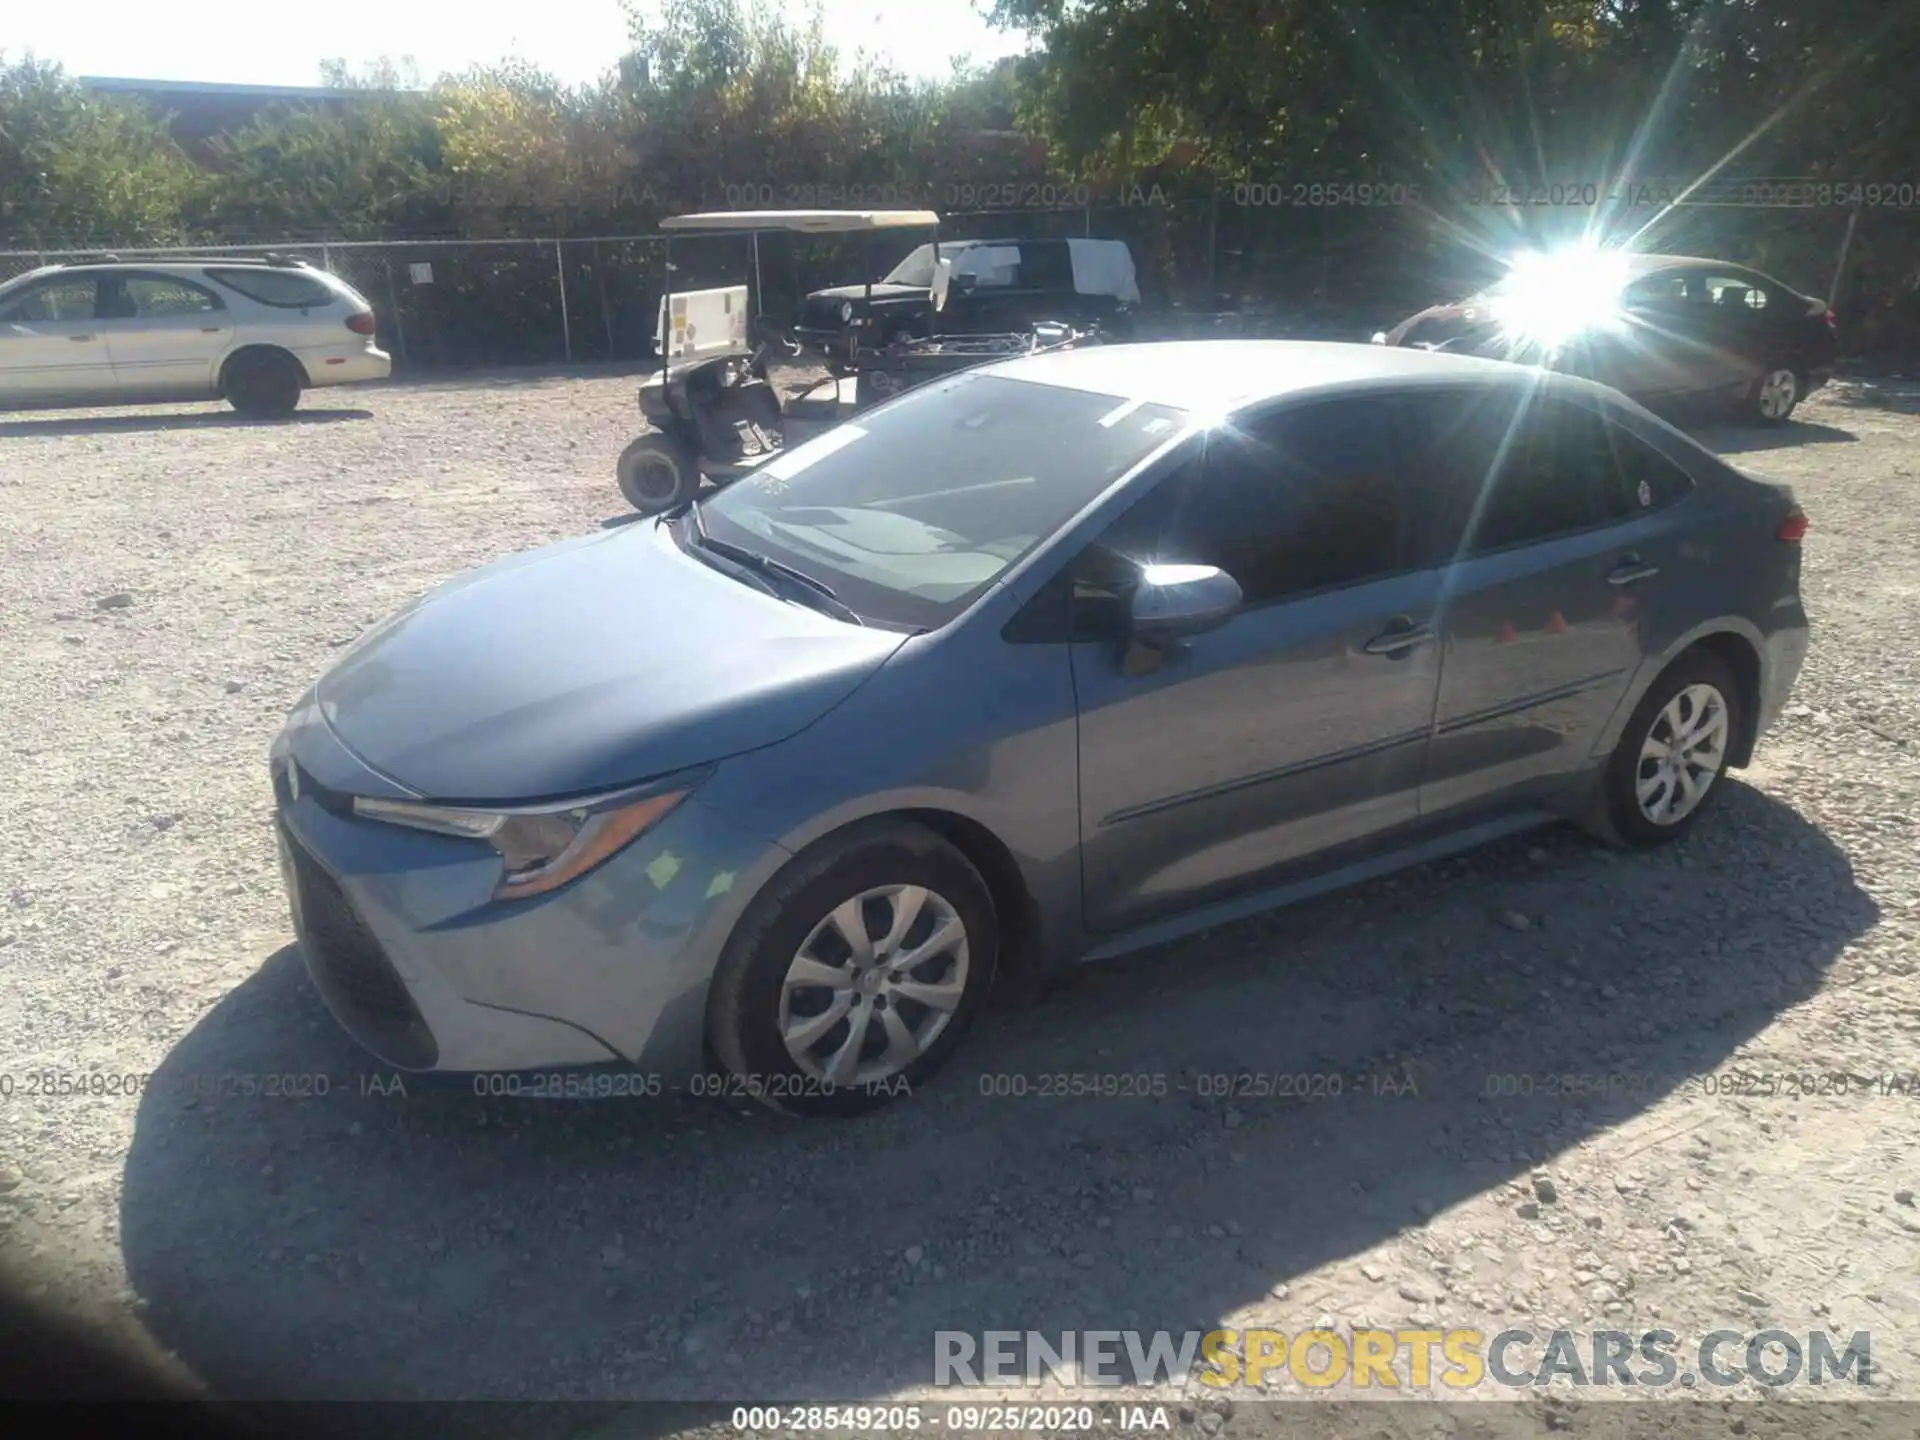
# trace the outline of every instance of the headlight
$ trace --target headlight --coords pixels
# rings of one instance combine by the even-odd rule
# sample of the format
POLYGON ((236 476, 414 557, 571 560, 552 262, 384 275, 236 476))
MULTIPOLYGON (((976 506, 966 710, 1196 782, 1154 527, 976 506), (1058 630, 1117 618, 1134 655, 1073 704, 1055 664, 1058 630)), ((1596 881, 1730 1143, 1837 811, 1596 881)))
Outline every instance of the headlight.
POLYGON ((353 811, 365 818, 444 835, 487 842, 500 856, 504 867, 494 898, 515 900, 552 891, 589 872, 665 817, 690 793, 691 786, 667 791, 651 790, 636 795, 632 790, 557 806, 491 810, 355 797, 353 811))
POLYGON ((851 301, 843 302, 840 311, 840 317, 843 324, 850 323, 854 314, 854 307, 851 301))

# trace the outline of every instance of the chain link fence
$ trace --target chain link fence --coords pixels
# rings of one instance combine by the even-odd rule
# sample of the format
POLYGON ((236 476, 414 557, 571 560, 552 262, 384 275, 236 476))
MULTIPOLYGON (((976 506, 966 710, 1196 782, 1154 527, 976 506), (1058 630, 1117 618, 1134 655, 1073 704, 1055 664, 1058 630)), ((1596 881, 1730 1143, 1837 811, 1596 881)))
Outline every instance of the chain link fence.
MULTIPOLYGON (((1204 181, 1177 185, 947 187, 942 239, 1098 237, 1125 241, 1135 255, 1143 296, 1142 336, 1239 335, 1362 339, 1437 300, 1464 294, 1491 278, 1502 256, 1521 246, 1564 243, 1602 225, 1615 240, 1643 229, 1642 248, 1744 261, 1835 304, 1850 353, 1920 355, 1920 204, 1842 205, 1824 201, 1797 181, 1747 181, 1675 200, 1669 195, 1595 203, 1580 191, 1452 196, 1436 207, 1414 187, 1204 181)), ((557 238, 342 241, 115 251, 122 260, 273 251, 299 256, 346 279, 374 305, 381 341, 403 373, 558 362, 649 362, 667 255, 660 236, 631 234, 557 238)), ((789 325, 808 290, 880 277, 926 235, 882 232, 868 237, 768 234, 678 239, 672 251, 676 289, 750 282, 758 310, 789 325)), ((41 264, 99 257, 100 251, 0 250, 0 281, 41 264)))

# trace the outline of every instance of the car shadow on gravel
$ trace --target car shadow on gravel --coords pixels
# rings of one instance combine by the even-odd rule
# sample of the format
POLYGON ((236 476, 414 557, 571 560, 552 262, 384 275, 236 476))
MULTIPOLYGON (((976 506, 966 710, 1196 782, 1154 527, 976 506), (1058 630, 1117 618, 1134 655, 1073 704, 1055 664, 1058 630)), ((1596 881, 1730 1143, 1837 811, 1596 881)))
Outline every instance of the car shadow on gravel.
MULTIPOLYGON (((1319 1288, 1318 1267, 1372 1250, 1583 1145, 1600 1145, 1609 1177, 1670 1163, 1643 1111, 1719 1067, 1782 1011, 1813 994, 1838 953, 1878 915, 1839 848, 1802 814, 1737 782, 1690 839, 1649 857, 1607 852, 1570 830, 1552 829, 1086 971, 1032 1005, 990 1016, 948 1073, 912 1097, 856 1122, 794 1122, 736 1103, 687 1098, 561 1103, 478 1096, 471 1080, 400 1079, 359 1052, 322 1011, 290 946, 275 953, 174 1046, 142 1098, 124 1178, 121 1232, 127 1270, 152 1333, 220 1391, 240 1399, 859 1400, 930 1382, 936 1329, 1204 1328, 1245 1307, 1361 1323, 1348 1299, 1319 1288)), ((1429 1269, 1397 1269, 1369 1293, 1374 1322, 1487 1323, 1464 1297, 1500 1282, 1457 1252, 1450 1297, 1429 1269)), ((1534 1223, 1576 1237, 1586 1195, 1565 1180, 1534 1223)), ((519 1436, 566 1433, 558 1411, 520 1413, 519 1436)), ((423 1410, 414 1419, 444 1432, 449 1416, 423 1410)), ((1710 1126, 1713 1100, 1685 1113, 1710 1126)))
POLYGON ((1823 444, 1857 443, 1858 437, 1850 431, 1832 425, 1796 420, 1777 427, 1736 427, 1723 424, 1697 425, 1690 430, 1692 438, 1721 456, 1756 453, 1823 444))
POLYGON ((1908 415, 1920 414, 1920 382, 1906 379, 1859 379, 1836 385, 1822 393, 1824 398, 1845 407, 1886 411, 1908 415))
POLYGON ((0 440, 10 436, 132 433, 153 431, 204 430, 314 425, 373 419, 373 411, 355 408, 323 409, 299 409, 290 415, 268 420, 249 418, 226 410, 210 411, 70 416, 42 419, 0 420, 0 440))

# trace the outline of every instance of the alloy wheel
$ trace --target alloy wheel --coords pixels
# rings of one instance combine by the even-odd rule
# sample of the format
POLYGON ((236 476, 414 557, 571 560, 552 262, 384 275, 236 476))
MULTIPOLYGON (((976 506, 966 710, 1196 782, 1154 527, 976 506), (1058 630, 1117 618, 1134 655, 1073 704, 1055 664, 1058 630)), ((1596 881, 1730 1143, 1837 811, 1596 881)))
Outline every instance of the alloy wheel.
POLYGON ((1672 827, 1698 808, 1724 767, 1730 730, 1728 708, 1722 693, 1711 684, 1695 683, 1680 690, 1659 713, 1644 740, 1635 777, 1635 796, 1642 815, 1656 825, 1672 827))
POLYGON ((968 932, 954 905, 938 893, 918 885, 892 885, 867 890, 842 902, 815 926, 790 962, 780 993, 779 1029, 789 1057, 807 1075, 842 1086, 873 1084, 892 1078, 924 1054, 947 1028, 966 993, 969 964, 968 932))
POLYGON ((1758 407, 1762 416, 1769 420, 1783 420, 1791 413, 1798 399, 1798 381, 1795 372, 1789 368, 1781 367, 1768 372, 1762 379, 1758 399, 1758 407))

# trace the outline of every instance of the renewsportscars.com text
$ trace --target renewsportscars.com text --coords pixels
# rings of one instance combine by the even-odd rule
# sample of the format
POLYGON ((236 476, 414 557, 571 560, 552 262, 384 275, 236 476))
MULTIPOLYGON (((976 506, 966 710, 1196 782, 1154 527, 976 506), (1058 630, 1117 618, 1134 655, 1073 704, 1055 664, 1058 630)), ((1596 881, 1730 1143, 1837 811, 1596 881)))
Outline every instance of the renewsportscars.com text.
POLYGON ((1196 1331, 935 1332, 934 1383, 940 1386, 1022 1386, 1051 1382, 1067 1386, 1257 1388, 1287 1379, 1307 1388, 1462 1390, 1489 1384, 1516 1389, 1552 1386, 1668 1388, 1872 1384, 1871 1335, 1857 1331, 1843 1342, 1829 1332, 1715 1331, 1689 1342, 1666 1330, 1533 1331, 1517 1327, 1490 1334, 1479 1329, 1355 1329, 1349 1332, 1315 1328, 1289 1333, 1272 1329, 1196 1331))

